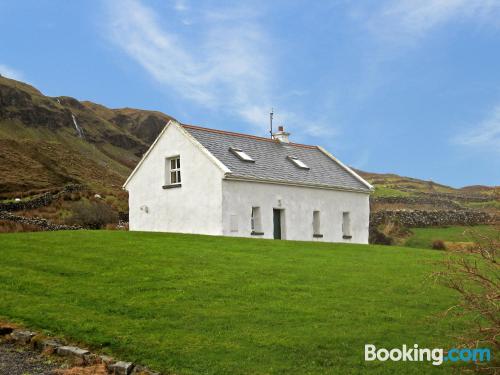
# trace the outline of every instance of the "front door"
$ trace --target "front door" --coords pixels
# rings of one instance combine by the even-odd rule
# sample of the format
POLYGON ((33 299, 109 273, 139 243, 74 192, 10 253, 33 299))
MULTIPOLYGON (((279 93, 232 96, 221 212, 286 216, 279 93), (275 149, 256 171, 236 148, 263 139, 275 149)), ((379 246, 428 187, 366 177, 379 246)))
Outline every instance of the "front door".
POLYGON ((281 239, 281 210, 279 209, 273 209, 273 215, 274 239, 281 239))

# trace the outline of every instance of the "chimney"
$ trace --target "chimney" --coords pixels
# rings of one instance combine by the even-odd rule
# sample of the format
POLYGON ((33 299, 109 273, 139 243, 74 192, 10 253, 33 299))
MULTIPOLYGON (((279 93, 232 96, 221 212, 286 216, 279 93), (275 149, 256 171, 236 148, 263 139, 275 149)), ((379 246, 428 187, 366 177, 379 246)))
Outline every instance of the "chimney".
POLYGON ((289 137, 290 133, 284 131, 284 126, 278 126, 278 131, 274 133, 273 134, 273 139, 275 139, 283 143, 289 143, 289 137))

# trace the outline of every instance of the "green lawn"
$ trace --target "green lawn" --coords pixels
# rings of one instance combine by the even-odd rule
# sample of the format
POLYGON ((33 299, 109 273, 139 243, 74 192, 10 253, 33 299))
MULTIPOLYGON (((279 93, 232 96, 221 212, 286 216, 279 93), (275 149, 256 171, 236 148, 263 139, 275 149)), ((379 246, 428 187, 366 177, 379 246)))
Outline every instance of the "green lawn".
POLYGON ((481 236, 486 235, 491 237, 495 237, 500 240, 500 232, 492 226, 484 225, 479 225, 477 226, 461 226, 439 227, 417 228, 411 228, 412 235, 405 241, 405 246, 416 248, 432 248, 432 244, 434 240, 440 240, 452 242, 474 242, 479 239, 478 234, 481 236))
POLYGON ((362 372, 387 374, 449 372, 451 367, 436 367, 426 363, 364 362, 364 344, 371 343, 388 348, 417 344, 421 347, 449 347, 464 323, 435 317, 455 302, 455 296, 445 289, 432 284, 427 277, 443 253, 438 251, 378 246, 328 244, 171 234, 107 231, 67 231, 11 234, 0 234, 0 316, 52 335, 59 335, 120 358, 137 362, 167 373, 186 374, 355 374, 362 372))
POLYGON ((405 191, 400 190, 382 185, 376 185, 375 188, 375 192, 373 193, 373 197, 406 197, 411 195, 411 194, 405 191))

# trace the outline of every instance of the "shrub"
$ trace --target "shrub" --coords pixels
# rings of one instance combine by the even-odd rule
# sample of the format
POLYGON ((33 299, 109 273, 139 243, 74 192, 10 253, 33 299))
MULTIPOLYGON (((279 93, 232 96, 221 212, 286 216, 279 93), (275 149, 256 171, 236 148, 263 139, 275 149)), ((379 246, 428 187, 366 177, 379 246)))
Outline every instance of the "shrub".
POLYGON ((446 246, 444 241, 442 240, 434 240, 432 243, 432 249, 439 250, 446 250, 446 246))
POLYGON ((103 227, 107 224, 118 222, 118 214, 105 204, 106 203, 85 201, 81 201, 74 204, 73 213, 67 221, 67 224, 72 225, 77 225, 93 229, 99 229, 103 227))
POLYGON ((23 223, 5 220, 0 220, 0 233, 19 232, 29 232, 38 231, 43 230, 37 226, 23 223))
POLYGON ((450 307, 447 312, 456 314, 460 316, 464 316, 472 323, 469 329, 457 338, 459 347, 474 348, 486 346, 492 349, 492 362, 479 362, 472 364, 477 372, 495 374, 500 366, 500 361, 495 353, 500 351, 500 286, 500 259, 499 255, 500 243, 498 234, 484 235, 479 232, 470 231, 475 240, 473 246, 449 251, 448 257, 440 263, 443 270, 433 274, 437 280, 447 287, 457 292, 460 297, 458 305, 450 307))
POLYGON ((376 228, 370 227, 369 234, 369 243, 372 244, 391 245, 394 243, 394 239, 392 237, 388 236, 381 231, 376 228))

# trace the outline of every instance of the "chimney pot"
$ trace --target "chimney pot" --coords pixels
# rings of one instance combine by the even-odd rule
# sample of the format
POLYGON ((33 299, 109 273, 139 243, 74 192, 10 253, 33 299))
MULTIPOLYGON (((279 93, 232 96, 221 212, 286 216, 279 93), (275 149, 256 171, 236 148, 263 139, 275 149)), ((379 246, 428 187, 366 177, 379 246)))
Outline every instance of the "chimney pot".
POLYGON ((290 133, 284 131, 284 126, 278 126, 278 131, 274 133, 273 134, 273 139, 277 140, 283 143, 289 143, 289 137, 290 133))

